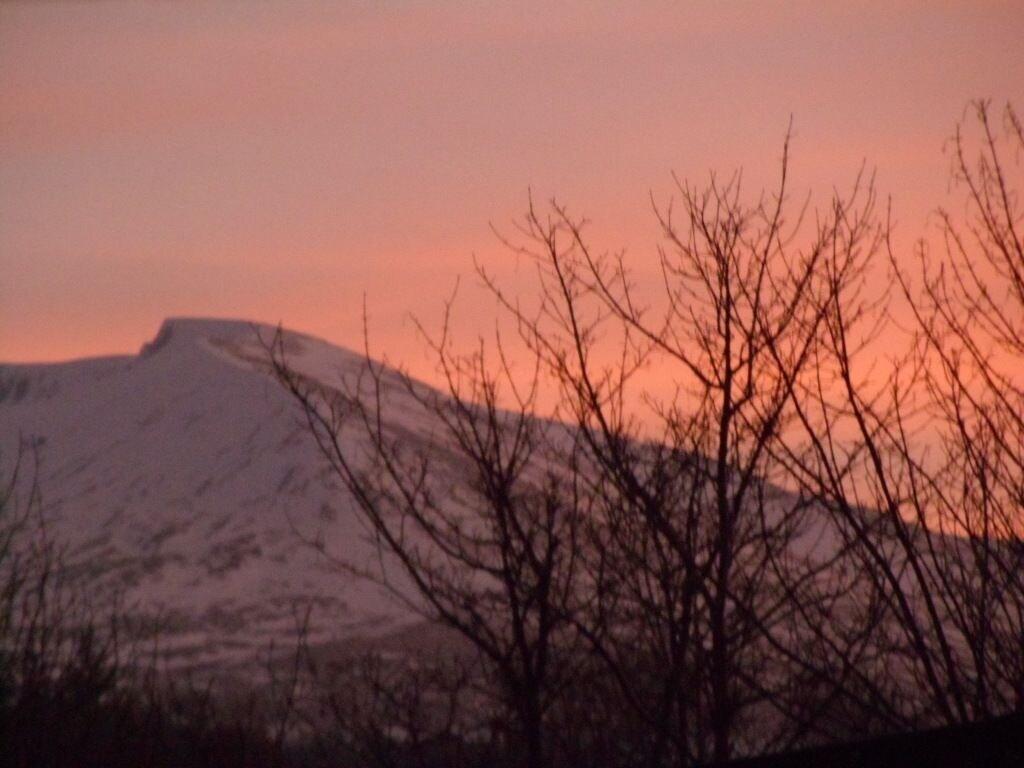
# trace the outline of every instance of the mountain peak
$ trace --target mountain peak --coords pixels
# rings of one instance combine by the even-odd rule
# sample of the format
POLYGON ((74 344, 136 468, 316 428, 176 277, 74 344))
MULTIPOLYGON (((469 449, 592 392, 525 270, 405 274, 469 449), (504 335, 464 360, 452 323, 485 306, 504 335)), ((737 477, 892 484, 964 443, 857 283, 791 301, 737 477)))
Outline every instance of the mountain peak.
POLYGON ((144 357, 155 353, 170 343, 189 342, 206 339, 230 340, 241 342, 254 341, 258 334, 266 338, 276 330, 272 326, 244 320, 201 317, 169 317, 163 321, 156 336, 141 347, 139 354, 144 357))

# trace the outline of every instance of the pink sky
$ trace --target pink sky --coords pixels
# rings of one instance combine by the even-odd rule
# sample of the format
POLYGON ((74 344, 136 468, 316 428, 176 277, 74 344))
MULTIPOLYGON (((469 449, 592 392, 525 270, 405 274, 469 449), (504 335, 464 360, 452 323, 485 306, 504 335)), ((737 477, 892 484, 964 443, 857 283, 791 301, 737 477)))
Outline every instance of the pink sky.
POLYGON ((1024 106, 1024 12, 1018 2, 684 3, 492 3, 463 1, 222 3, 203 2, 17 2, 0 4, 0 361, 50 360, 136 351, 169 315, 213 315, 283 323, 351 347, 359 347, 362 295, 368 296, 375 346, 419 369, 423 359, 408 316, 434 321, 459 274, 464 278, 457 320, 469 332, 491 324, 494 303, 472 288, 472 254, 516 282, 515 263, 489 231, 523 212, 528 186, 541 199, 553 195, 594 220, 594 240, 610 248, 627 247, 642 268, 659 240, 647 196, 668 194, 671 169, 686 177, 744 167, 749 189, 772 181, 789 116, 794 115, 793 184, 820 194, 848 183, 863 160, 877 168, 880 192, 893 195, 901 239, 923 233, 928 211, 947 199, 948 163, 941 150, 970 97, 986 96, 1024 106))

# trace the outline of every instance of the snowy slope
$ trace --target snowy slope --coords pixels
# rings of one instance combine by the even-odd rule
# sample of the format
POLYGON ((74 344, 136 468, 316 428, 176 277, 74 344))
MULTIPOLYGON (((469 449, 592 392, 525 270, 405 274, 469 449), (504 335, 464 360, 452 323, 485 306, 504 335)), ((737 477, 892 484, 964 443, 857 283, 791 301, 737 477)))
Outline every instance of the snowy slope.
MULTIPOLYGON (((320 456, 294 400, 267 371, 267 354, 259 338, 270 341, 275 329, 239 321, 171 318, 137 355, 41 365, 0 365, 0 459, 11 456, 20 434, 41 444, 40 482, 45 516, 57 538, 69 546, 72 561, 88 565, 107 584, 121 591, 130 610, 160 618, 166 628, 161 644, 185 665, 248 663, 264 654, 272 640, 280 647, 294 642, 298 617, 312 605, 311 642, 352 642, 401 635, 418 618, 389 599, 379 587, 361 580, 317 552, 310 542, 322 536, 326 552, 359 569, 380 564, 352 503, 320 456)), ((363 371, 366 358, 304 335, 287 331, 284 342, 289 366, 327 386, 363 371)), ((395 392, 388 398, 388 414, 403 439, 438 448, 428 431, 434 426, 406 393, 395 392)), ((819 532, 804 537, 799 547, 825 555, 838 544, 819 532)), ((351 445, 356 455, 365 446, 351 445)))
MULTIPOLYGON (((387 600, 378 588, 340 572, 302 540, 324 533, 328 551, 357 565, 373 561, 373 551, 344 493, 333 483, 288 394, 260 367, 264 354, 255 334, 268 338, 274 329, 236 321, 171 319, 138 355, 53 364, 0 366, 0 447, 8 457, 19 435, 36 438, 42 444, 40 482, 46 513, 57 536, 69 545, 74 560, 91 564, 122 590, 131 609, 163 618, 170 631, 163 644, 189 664, 250 659, 263 652, 272 638, 287 643, 296 625, 296 614, 312 601, 315 639, 371 636, 400 628, 412 619, 387 600)), ((327 382, 363 366, 362 357, 309 337, 288 333, 289 361, 303 372, 327 382)))

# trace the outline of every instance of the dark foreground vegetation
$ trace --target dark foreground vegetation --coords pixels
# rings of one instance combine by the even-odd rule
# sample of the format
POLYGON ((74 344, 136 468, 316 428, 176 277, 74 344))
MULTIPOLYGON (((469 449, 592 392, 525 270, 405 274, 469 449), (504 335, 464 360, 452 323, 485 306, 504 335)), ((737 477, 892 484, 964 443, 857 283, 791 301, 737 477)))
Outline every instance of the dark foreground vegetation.
POLYGON ((821 765, 836 768, 902 768, 906 766, 928 766, 932 768, 985 768, 989 766, 1015 766, 1024 764, 1024 715, 1018 713, 972 724, 946 727, 893 735, 862 741, 821 747, 780 754, 737 760, 727 764, 732 768, 814 768, 821 765))
POLYGON ((8 537, 0 694, 2 758, 12 764, 497 766, 686 766, 790 753, 747 765, 870 764, 948 764, 957 756, 985 756, 987 765, 1018 764, 1024 687, 1024 227, 1020 197, 1024 131, 1015 112, 978 103, 948 145, 962 209, 938 212, 939 235, 908 253, 896 253, 889 216, 866 176, 818 210, 791 200, 786 142, 779 188, 748 204, 736 177, 698 187, 679 181, 676 200, 654 207, 664 238, 653 286, 620 255, 593 251, 582 222, 558 204, 531 209, 506 242, 537 269, 534 296, 513 295, 483 268, 479 275, 500 306, 499 335, 467 356, 455 351, 447 320, 440 338, 427 337, 448 390, 441 394, 370 361, 362 377, 326 386, 290 366, 283 334, 267 342, 269 364, 303 409, 309 429, 381 549, 381 570, 366 573, 451 636, 443 651, 327 659, 303 643, 247 684, 169 680, 145 654, 147 633, 76 597, 54 548, 13 546, 31 526, 32 495, 5 494, 8 537), (396 415, 412 404, 434 428, 412 439, 396 415), (938 728, 920 737, 881 737, 938 728))

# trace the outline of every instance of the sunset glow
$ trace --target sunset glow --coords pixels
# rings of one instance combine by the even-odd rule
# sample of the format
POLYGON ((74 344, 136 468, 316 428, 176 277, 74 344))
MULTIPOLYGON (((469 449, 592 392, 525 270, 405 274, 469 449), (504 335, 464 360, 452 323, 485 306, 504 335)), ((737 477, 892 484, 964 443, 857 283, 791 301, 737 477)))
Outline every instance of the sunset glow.
POLYGON ((408 317, 436 318, 458 276, 464 277, 457 320, 471 333, 491 323, 494 300, 473 288, 472 255, 516 281, 517 265, 490 231, 522 213, 529 188, 541 200, 554 195, 593 221, 593 239, 604 248, 627 247, 642 270, 659 239, 648 196, 669 194, 672 170, 684 178, 743 168, 748 191, 773 182, 786 127, 793 116, 793 188, 821 195, 848 183, 863 162, 877 169, 880 195, 892 195, 898 236, 905 245, 926 231, 928 212, 948 200, 948 161, 942 149, 969 98, 990 97, 1000 103, 1024 98, 1024 16, 1017 2, 787 4, 639 3, 485 4, 444 2, 167 3, 3 3, 0 20, 0 360, 37 362, 136 351, 169 315, 205 315, 279 323, 357 348, 365 293, 376 346, 422 372, 429 369, 408 317))

